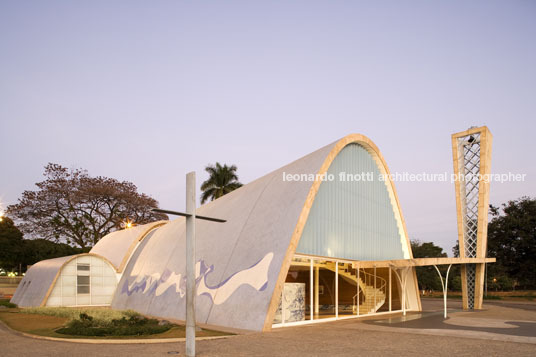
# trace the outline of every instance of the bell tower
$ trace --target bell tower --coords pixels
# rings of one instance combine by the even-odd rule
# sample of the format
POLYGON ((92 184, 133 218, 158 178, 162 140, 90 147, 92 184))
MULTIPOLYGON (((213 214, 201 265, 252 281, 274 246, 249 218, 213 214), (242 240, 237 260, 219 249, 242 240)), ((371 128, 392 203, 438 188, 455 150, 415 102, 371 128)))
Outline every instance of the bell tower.
MULTIPOLYGON (((472 128, 452 135, 452 145, 454 165, 457 217, 459 248, 460 258, 485 258, 487 251, 487 235, 489 196, 489 177, 491 164, 492 134, 486 126, 472 128)), ((461 272, 463 304, 463 308, 471 310, 482 308, 485 267, 484 263, 462 265, 461 272)))

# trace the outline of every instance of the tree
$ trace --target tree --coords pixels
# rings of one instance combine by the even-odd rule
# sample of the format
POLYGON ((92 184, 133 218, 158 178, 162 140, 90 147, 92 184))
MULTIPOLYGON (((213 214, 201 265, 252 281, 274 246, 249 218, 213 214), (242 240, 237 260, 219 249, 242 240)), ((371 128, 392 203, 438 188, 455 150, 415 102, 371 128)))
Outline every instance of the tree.
POLYGON ((0 267, 6 270, 11 270, 17 267, 22 260, 23 256, 23 233, 18 229, 10 218, 0 216, 0 267))
POLYGON ((0 267, 8 271, 13 270, 17 271, 20 267, 25 272, 28 265, 34 264, 42 260, 88 252, 89 248, 82 249, 73 247, 67 244, 53 242, 42 239, 38 239, 28 240, 23 238, 23 233, 19 230, 11 219, 7 217, 0 217, 0 267))
MULTIPOLYGON (((416 267, 417 277, 420 289, 427 290, 442 290, 441 282, 436 270, 433 266, 416 267)), ((414 258, 446 257, 448 257, 441 247, 435 245, 431 242, 423 243, 417 240, 411 240, 411 246, 414 258)))
POLYGON ((145 194, 137 192, 137 188, 133 183, 100 176, 92 177, 83 169, 68 169, 57 164, 49 163, 45 168, 45 181, 36 183, 38 191, 24 191, 21 198, 17 204, 8 206, 7 211, 10 216, 20 222, 19 226, 22 232, 33 238, 40 238, 58 242, 63 241, 69 244, 75 244, 82 248, 94 245, 105 235, 124 226, 126 221, 132 221, 137 224, 142 224, 162 219, 167 219, 168 216, 152 212, 151 209, 158 206, 157 201, 145 194))
POLYGON ((59 243, 53 242, 43 239, 25 239, 23 248, 24 248, 23 258, 21 262, 23 269, 28 265, 32 265, 43 260, 66 256, 83 253, 87 253, 90 249, 89 247, 83 248, 76 248, 64 243, 59 243))
POLYGON ((488 256, 497 258, 497 262, 488 266, 488 284, 495 279, 500 283, 500 288, 511 288, 517 285, 526 289, 536 288, 536 200, 529 197, 522 197, 519 199, 510 201, 498 207, 490 206, 490 212, 493 218, 488 225, 488 256))
POLYGON ((209 178, 201 184, 202 193, 201 198, 201 204, 205 203, 209 199, 214 200, 242 186, 242 183, 238 182, 238 177, 236 173, 237 169, 235 165, 228 166, 224 164, 223 166, 218 162, 214 165, 209 165, 205 167, 205 171, 209 174, 209 178))

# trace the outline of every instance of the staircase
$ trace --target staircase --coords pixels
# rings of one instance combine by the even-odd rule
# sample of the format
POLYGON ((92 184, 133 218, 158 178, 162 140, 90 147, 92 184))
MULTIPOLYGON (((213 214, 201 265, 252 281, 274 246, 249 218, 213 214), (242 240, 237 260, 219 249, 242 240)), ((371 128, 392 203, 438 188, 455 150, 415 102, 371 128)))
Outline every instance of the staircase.
MULTIPOLYGON (((382 278, 366 272, 362 271, 359 272, 359 279, 356 277, 358 276, 351 271, 339 270, 339 276, 355 284, 358 282, 364 300, 359 306, 359 315, 368 314, 377 312, 383 305, 386 299, 386 280, 382 278), (374 286, 374 279, 376 279, 376 289, 374 286)), ((336 264, 329 262, 321 265, 324 267, 335 272, 336 270, 336 264)), ((356 294, 353 298, 353 312, 357 314, 357 299, 358 295, 356 294)))
MULTIPOLYGON (((377 277, 378 280, 383 280, 382 285, 380 285, 380 288, 369 285, 365 285, 360 277, 359 282, 360 287, 363 292, 364 296, 364 301, 359 307, 359 313, 364 314, 375 313, 385 302, 386 297, 385 290, 385 280, 381 278, 377 277)), ((358 312, 357 311, 357 306, 355 303, 357 297, 357 293, 354 299, 354 313, 358 312)))

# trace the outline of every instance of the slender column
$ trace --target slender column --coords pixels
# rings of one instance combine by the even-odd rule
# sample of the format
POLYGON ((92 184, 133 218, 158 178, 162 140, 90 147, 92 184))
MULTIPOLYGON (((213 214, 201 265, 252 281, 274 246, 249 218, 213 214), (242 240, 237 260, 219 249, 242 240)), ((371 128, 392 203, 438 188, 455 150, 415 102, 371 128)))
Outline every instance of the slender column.
POLYGON ((314 284, 315 296, 314 311, 317 315, 319 312, 319 266, 315 267, 315 286, 314 284))
POLYGON ((452 265, 453 264, 450 264, 447 270, 446 277, 444 281, 440 271, 436 265, 434 265, 435 268, 438 273, 440 278, 443 291, 444 309, 444 317, 446 320, 447 316, 447 297, 448 277, 450 269, 452 265))
POLYGON ((392 275, 391 267, 389 267, 389 310, 391 313, 392 309, 392 288, 391 273, 392 275))
POLYGON ((313 320, 314 318, 313 307, 313 285, 314 280, 313 275, 314 275, 313 270, 314 268, 313 263, 313 259, 310 259, 310 320, 313 320))
MULTIPOLYGON (((407 315, 406 314, 406 310, 405 297, 405 277, 403 278, 402 291, 402 298, 403 316, 407 315)), ((406 274, 404 273, 403 273, 404 275, 406 274)))
POLYGON ((338 273, 339 265, 338 261, 335 261, 335 268, 336 266, 335 273, 335 317, 338 318, 338 273))
POLYGON ((196 208, 195 185, 196 177, 195 172, 191 172, 186 175, 186 212, 192 216, 186 217, 186 268, 187 278, 186 301, 186 356, 191 357, 195 357, 195 331, 196 327, 195 312, 195 298, 196 294, 195 277, 195 214, 196 208))
POLYGON ((377 288, 376 279, 376 266, 374 266, 374 271, 373 269, 374 275, 374 306, 373 310, 375 314, 376 312, 376 308, 377 304, 376 299, 376 286, 377 288))
POLYGON ((445 280, 444 295, 444 318, 447 318, 447 302, 448 284, 448 278, 450 269, 452 265, 453 264, 450 264, 447 270, 447 272, 445 280))
POLYGON ((356 300, 357 306, 357 316, 359 316, 360 312, 360 285, 359 287, 360 275, 359 276, 360 269, 358 265, 357 268, 357 302, 356 300))
POLYGON ((403 316, 407 315, 406 314, 406 290, 407 272, 407 268, 405 268, 401 271, 403 272, 402 283, 402 288, 403 296, 402 300, 403 306, 403 316))

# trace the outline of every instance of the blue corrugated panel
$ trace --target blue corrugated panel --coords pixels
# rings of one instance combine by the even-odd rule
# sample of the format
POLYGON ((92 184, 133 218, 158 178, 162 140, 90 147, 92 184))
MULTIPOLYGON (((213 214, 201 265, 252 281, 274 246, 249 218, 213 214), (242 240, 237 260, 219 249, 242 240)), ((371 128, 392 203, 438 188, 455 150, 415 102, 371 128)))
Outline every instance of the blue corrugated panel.
POLYGON ((402 242, 406 239, 400 236, 399 229, 385 181, 379 181, 380 172, 374 159, 364 147, 358 144, 349 144, 340 151, 328 170, 328 174, 334 175, 334 180, 322 182, 311 210, 297 249, 295 253, 307 254, 354 260, 380 260, 409 258, 404 253, 402 242), (364 173, 373 175, 373 181, 355 181, 346 176, 341 180, 341 173, 354 175, 364 173))

